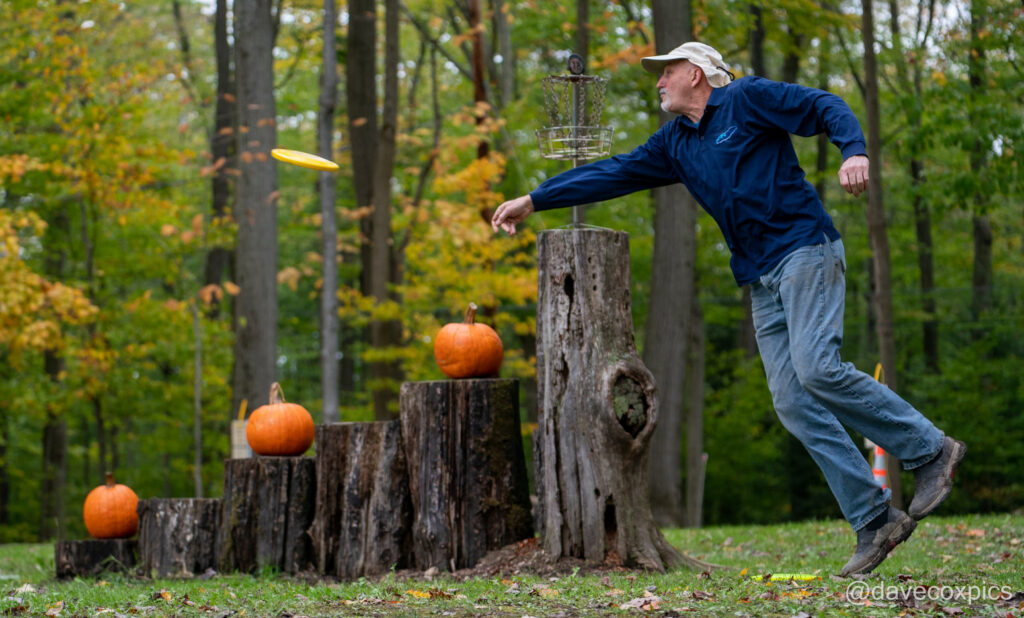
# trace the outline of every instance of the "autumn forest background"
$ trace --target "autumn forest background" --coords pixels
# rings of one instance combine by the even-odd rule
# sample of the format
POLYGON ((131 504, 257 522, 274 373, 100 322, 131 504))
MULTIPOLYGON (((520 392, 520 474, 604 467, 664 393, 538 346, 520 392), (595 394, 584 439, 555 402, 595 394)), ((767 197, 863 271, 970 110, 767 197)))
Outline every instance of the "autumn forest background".
MULTIPOLYGON (((613 127, 612 153, 628 152, 659 126, 655 79, 640 69, 639 58, 695 38, 719 48, 738 76, 755 74, 831 90, 848 101, 865 128, 879 179, 868 198, 842 194, 836 178, 840 153, 823 139, 793 138, 802 162, 844 238, 848 256, 845 358, 870 373, 881 360, 886 382, 971 449, 947 512, 1019 511, 1024 505, 1024 178, 1024 8, 1011 0, 861 2, 666 0, 362 0, 118 1, 0 0, 5 18, 0 25, 0 542, 81 538, 83 496, 111 470, 141 496, 220 496, 231 419, 264 403, 275 379, 320 422, 383 419, 395 416, 399 383, 443 378, 432 357, 432 336, 474 301, 505 342, 502 376, 520 379, 523 422, 535 422, 536 232, 569 224, 568 210, 535 214, 516 237, 495 236, 487 223, 494 208, 569 165, 541 158, 534 131, 548 124, 540 80, 563 72, 570 51, 584 54, 589 72, 607 79, 603 123, 613 127), (342 166, 335 176, 278 164, 266 155, 276 145, 327 154, 342 166)), ((587 209, 587 223, 630 234, 633 315, 638 347, 658 380, 665 421, 651 453, 653 508, 662 524, 764 522, 840 516, 819 472, 774 416, 749 320, 749 294, 734 284, 719 231, 684 193, 677 189, 629 196, 587 209)))

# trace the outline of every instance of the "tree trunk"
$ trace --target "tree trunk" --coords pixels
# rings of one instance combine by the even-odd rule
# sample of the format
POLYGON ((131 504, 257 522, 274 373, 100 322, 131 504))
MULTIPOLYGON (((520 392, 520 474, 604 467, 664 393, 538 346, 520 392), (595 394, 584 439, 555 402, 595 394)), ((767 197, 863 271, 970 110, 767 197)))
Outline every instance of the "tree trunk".
MULTIPOLYGON (((392 285, 400 282, 394 280, 396 262, 391 227, 391 187, 396 148, 399 94, 398 83, 399 45, 399 9, 397 0, 386 0, 385 33, 384 94, 380 126, 376 138, 378 143, 373 174, 373 206, 370 218, 372 222, 370 256, 369 269, 369 292, 378 303, 396 299, 392 285)), ((393 419, 396 415, 392 405, 402 373, 400 364, 396 361, 375 361, 370 364, 374 417, 379 420, 393 419)), ((399 320, 374 318, 370 323, 370 346, 377 349, 393 348, 401 343, 402 325, 399 320)))
MULTIPOLYGON (((645 330, 643 361, 656 379, 660 404, 658 429, 651 438, 648 471, 652 514, 659 525, 681 525, 684 520, 682 465, 682 439, 687 377, 693 368, 688 365, 688 335, 691 317, 689 308, 696 294, 696 222, 698 214, 696 202, 682 184, 654 189, 654 241, 650 304, 645 330)), ((652 3, 656 52, 665 53, 692 38, 689 2, 679 3, 660 0, 652 3)), ((659 111, 659 125, 670 121, 674 115, 659 111)))
POLYGON ((701 527, 703 523, 703 497, 706 472, 707 455, 704 451, 703 436, 704 389, 705 373, 705 340, 703 314, 698 295, 695 291, 691 301, 691 317, 689 327, 687 351, 686 395, 685 406, 686 432, 686 510, 685 525, 694 528, 701 527))
MULTIPOLYGON (((987 210, 988 199, 984 191, 980 189, 975 192, 972 221, 972 229, 974 256, 972 274, 972 316, 976 324, 973 330, 973 337, 978 340, 985 335, 986 329, 981 327, 980 321, 992 305, 993 287, 992 253, 993 233, 987 210)), ((968 61, 968 73, 970 89, 969 115, 973 129, 983 134, 984 120, 979 109, 985 88, 985 50, 981 40, 985 26, 986 7, 984 2, 978 0, 970 4, 970 53, 968 61)), ((987 164, 989 146, 980 134, 974 141, 970 156, 971 170, 980 188, 985 186, 981 181, 987 164)))
POLYGON ((410 481, 410 490, 413 513, 412 555, 414 567, 422 570, 432 567, 449 570, 473 567, 487 552, 534 535, 518 407, 519 382, 511 379, 475 379, 404 383, 400 395, 402 433, 410 481))
POLYGON ((55 573, 58 580, 76 577, 94 577, 106 571, 121 572, 129 572, 135 567, 138 543, 136 539, 90 539, 86 540, 60 541, 55 542, 55 573))
POLYGON ((273 67, 274 23, 271 9, 273 0, 251 0, 234 4, 236 31, 246 34, 235 38, 239 129, 236 145, 239 161, 235 221, 237 225, 237 283, 240 289, 236 299, 236 339, 234 349, 233 410, 238 410, 242 399, 247 399, 250 411, 267 402, 268 386, 275 381, 278 307, 277 300, 277 166, 269 154, 276 144, 276 107, 273 89, 273 67))
MULTIPOLYGON (((322 283, 320 293, 320 353, 322 408, 322 422, 330 423, 339 421, 339 371, 338 266, 336 204, 336 175, 330 172, 320 172, 318 182, 321 211, 322 283)), ((318 123, 318 153, 323 157, 333 161, 333 141, 338 85, 336 35, 337 19, 334 0, 325 0, 323 16, 323 61, 321 78, 318 123)))
POLYGON ((386 422, 342 423, 316 426, 317 474, 316 515, 310 529, 318 572, 345 580, 384 574, 394 568, 406 568, 410 551, 411 512, 408 475, 402 441, 400 420, 386 422))
MULTIPOLYGON (((42 438, 43 447, 42 458, 40 517, 40 540, 62 539, 64 527, 67 455, 67 424, 62 414, 51 410, 47 410, 43 427, 42 438)), ((63 370, 63 360, 54 351, 45 351, 44 367, 54 389, 60 386, 60 375, 63 370)))
POLYGON ((253 572, 269 566, 283 572, 294 573, 311 569, 314 561, 311 539, 307 531, 315 514, 316 464, 313 457, 259 457, 225 460, 221 523, 217 541, 219 570, 253 572))
POLYGON ((515 96, 516 73, 515 75, 516 59, 511 37, 510 17, 509 13, 512 5, 504 0, 492 0, 493 11, 494 33, 497 43, 497 50, 502 59, 498 72, 498 104, 500 110, 511 104, 515 96))
MULTIPOLYGON (((235 98, 231 72, 231 49, 228 37, 228 15, 227 0, 217 0, 214 21, 214 34, 217 80, 217 92, 213 133, 210 137, 213 172, 211 179, 211 225, 223 224, 230 211, 230 171, 237 164, 233 159, 232 147, 235 140, 235 98)), ((220 285, 230 265, 231 253, 226 247, 214 246, 209 249, 206 258, 204 277, 204 285, 220 285)), ((219 316, 221 298, 212 297, 209 314, 214 318, 219 316)))
POLYGON ((144 573, 152 577, 193 577, 217 566, 216 544, 220 522, 221 499, 203 498, 152 498, 140 500, 138 504, 139 524, 139 563, 144 573))
POLYGON ((620 564, 660 571, 687 563, 695 565, 663 538, 650 511, 647 470, 648 451, 660 410, 653 377, 637 356, 633 337, 629 285, 628 235, 616 231, 576 228, 571 230, 545 231, 538 236, 538 309, 537 322, 540 423, 535 435, 535 475, 542 547, 549 556, 580 558, 592 563, 620 564))
MULTIPOLYGON (((197 298, 189 306, 193 323, 194 350, 193 373, 193 471, 194 497, 203 498, 202 455, 202 374, 203 370, 202 359, 202 330, 199 312, 197 304, 197 298)), ((117 467, 111 466, 112 471, 117 467)))
MULTIPOLYGON (((922 346, 926 365, 931 372, 940 373, 934 278, 934 246, 929 206, 921 194, 924 186, 924 166, 921 156, 921 147, 917 139, 907 140, 909 151, 909 170, 913 188, 913 203, 921 296, 921 308, 926 317, 922 322, 922 346)), ((915 137, 922 132, 923 93, 922 88, 922 68, 919 62, 906 63, 898 61, 895 66, 906 97, 901 106, 915 137)), ((900 23, 900 12, 897 0, 889 0, 890 28, 893 49, 898 58, 905 55, 900 23)), ((915 35, 916 44, 911 57, 922 57, 928 42, 915 35)))
POLYGON ((753 20, 749 33, 750 59, 753 75, 763 77, 767 77, 767 68, 764 53, 764 43, 766 35, 763 18, 763 10, 761 6, 757 4, 752 4, 748 6, 753 20))
MULTIPOLYGON (((877 335, 881 362, 890 388, 897 390, 897 379, 893 319, 891 277, 891 262, 883 200, 882 177, 882 162, 877 63, 874 46, 873 0, 863 0, 862 27, 864 39, 864 61, 865 103, 867 119, 867 146, 870 162, 867 218, 869 234, 873 257, 876 292, 874 297, 877 308, 877 335)), ((898 475, 894 474, 891 481, 892 505, 902 509, 902 494, 898 475)), ((898 469, 898 462, 892 458, 892 469, 898 469)))

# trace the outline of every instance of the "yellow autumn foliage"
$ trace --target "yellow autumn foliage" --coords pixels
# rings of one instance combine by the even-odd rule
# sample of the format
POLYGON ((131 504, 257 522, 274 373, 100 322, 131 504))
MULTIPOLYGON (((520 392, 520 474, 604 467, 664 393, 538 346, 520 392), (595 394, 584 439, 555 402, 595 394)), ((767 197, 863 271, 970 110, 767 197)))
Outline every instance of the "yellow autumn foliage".
POLYGON ((30 269, 23 257, 22 238, 39 237, 45 228, 45 223, 33 213, 0 211, 0 344, 15 354, 27 349, 37 350, 61 348, 62 334, 65 326, 87 322, 96 315, 97 309, 80 291, 62 283, 49 281, 30 269))

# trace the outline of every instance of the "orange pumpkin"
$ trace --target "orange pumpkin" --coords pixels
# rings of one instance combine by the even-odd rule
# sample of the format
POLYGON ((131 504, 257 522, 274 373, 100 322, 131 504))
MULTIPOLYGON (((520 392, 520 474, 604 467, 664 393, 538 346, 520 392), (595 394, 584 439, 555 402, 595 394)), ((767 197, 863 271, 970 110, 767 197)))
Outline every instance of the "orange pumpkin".
POLYGON ((134 491, 125 485, 115 483, 113 475, 107 472, 105 485, 97 486, 87 495, 83 509, 84 522, 89 534, 98 539, 128 538, 134 535, 138 528, 138 517, 137 510, 138 498, 134 491))
POLYGON ((503 345, 497 333, 488 325, 475 323, 476 304, 470 303, 463 323, 451 323, 444 326, 435 337, 434 346, 435 359, 442 372, 451 379, 497 376, 503 359, 503 345))
POLYGON ((255 409, 248 420, 246 427, 247 441, 254 452, 261 455, 276 456, 289 456, 300 455, 308 449, 314 440, 314 422, 309 412, 301 405, 285 402, 282 390, 278 382, 274 382, 271 387, 268 404, 255 409))

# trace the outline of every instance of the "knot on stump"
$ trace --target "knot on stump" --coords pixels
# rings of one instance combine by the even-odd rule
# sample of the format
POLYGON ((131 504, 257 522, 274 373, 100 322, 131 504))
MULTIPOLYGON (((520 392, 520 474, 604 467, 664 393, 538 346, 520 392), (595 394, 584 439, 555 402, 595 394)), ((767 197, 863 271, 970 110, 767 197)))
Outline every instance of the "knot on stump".
POLYGON ((648 417, 648 406, 644 387, 635 380, 627 375, 621 375, 616 379, 613 389, 613 395, 614 413, 619 423, 625 431, 635 438, 646 425, 648 417))

